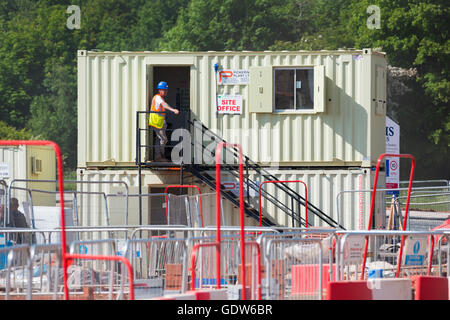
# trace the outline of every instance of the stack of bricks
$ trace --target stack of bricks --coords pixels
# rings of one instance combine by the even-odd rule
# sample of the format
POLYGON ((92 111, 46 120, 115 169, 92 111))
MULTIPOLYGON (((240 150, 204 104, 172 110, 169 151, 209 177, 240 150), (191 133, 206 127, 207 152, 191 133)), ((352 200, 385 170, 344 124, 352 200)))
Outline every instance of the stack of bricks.
POLYGON ((165 290, 167 290, 180 291, 182 287, 182 264, 165 264, 165 290))
MULTIPOLYGON (((279 291, 280 289, 279 296, 282 300, 284 296, 285 287, 284 266, 284 260, 275 260, 271 262, 271 278, 276 280, 279 285, 279 291)), ((246 287, 251 287, 253 281, 252 278, 256 279, 257 265, 246 264, 245 273, 246 271, 246 287)), ((265 266, 261 264, 261 280, 266 278, 266 273, 265 266)), ((239 265, 238 270, 238 283, 242 284, 241 275, 241 265, 239 265)))

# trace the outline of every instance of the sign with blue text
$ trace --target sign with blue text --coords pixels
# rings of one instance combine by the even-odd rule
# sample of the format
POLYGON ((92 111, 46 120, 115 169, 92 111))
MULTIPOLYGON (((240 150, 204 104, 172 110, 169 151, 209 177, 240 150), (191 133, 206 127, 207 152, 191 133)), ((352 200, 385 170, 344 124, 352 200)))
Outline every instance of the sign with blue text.
POLYGON ((427 251, 427 245, 428 241, 427 236, 417 235, 418 236, 408 236, 405 240, 405 245, 403 253, 402 262, 403 260, 403 265, 408 266, 420 266, 424 265, 427 251))
MULTIPOLYGON (((386 117, 386 153, 393 154, 400 154, 400 127, 398 124, 388 117, 386 117)), ((386 189, 399 189, 400 173, 400 158, 396 157, 386 157, 386 189)), ((385 192, 388 194, 394 194, 399 197, 399 192, 400 191, 396 190, 385 192)))

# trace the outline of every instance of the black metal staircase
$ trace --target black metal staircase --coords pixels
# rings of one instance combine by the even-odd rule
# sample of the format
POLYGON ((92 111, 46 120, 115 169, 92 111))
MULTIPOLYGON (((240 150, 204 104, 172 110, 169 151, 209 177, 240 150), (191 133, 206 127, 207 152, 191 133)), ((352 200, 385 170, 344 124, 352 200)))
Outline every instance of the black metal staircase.
MULTIPOLYGON (((276 189, 278 196, 283 193, 289 200, 289 204, 281 201, 276 197, 263 189, 261 191, 261 197, 272 204, 275 208, 289 217, 292 222, 292 226, 306 226, 306 222, 304 218, 300 216, 300 208, 305 206, 305 199, 299 194, 285 183, 272 184, 276 189)), ((257 219, 259 222, 258 197, 253 198, 249 196, 251 191, 258 196, 259 184, 249 178, 251 172, 253 176, 259 177, 259 182, 278 179, 262 167, 244 155, 245 167, 244 189, 246 194, 244 206, 245 213, 250 217, 257 219)), ((194 163, 186 166, 186 170, 190 172, 214 190, 216 189, 216 182, 214 177, 209 174, 213 167, 209 165, 194 163)), ((221 165, 221 172, 232 176, 239 180, 238 164, 239 153, 236 148, 225 147, 224 151, 227 155, 227 161, 230 154, 233 161, 229 161, 237 164, 225 164, 221 165)), ((331 227, 336 228, 344 228, 333 219, 308 201, 308 215, 314 215, 331 227)), ((199 121, 194 119, 188 121, 191 132, 201 130, 202 135, 206 134, 217 144, 226 141, 211 131, 199 121)), ((223 197, 230 201, 237 207, 239 207, 239 197, 232 192, 221 188, 221 193, 223 197)), ((262 225, 266 226, 277 225, 272 217, 262 212, 262 225)), ((204 145, 202 138, 199 146, 198 139, 193 138, 192 147, 203 152, 207 146, 204 145)), ((208 150, 213 150, 210 156, 215 157, 215 148, 213 149, 208 144, 208 150)), ((211 144, 211 140, 207 143, 211 144)))
MULTIPOLYGON (((146 120, 150 112, 138 111, 136 121, 136 163, 139 169, 139 180, 141 176, 141 168, 157 169, 175 167, 180 167, 180 184, 183 180, 183 170, 187 171, 214 190, 216 190, 216 181, 214 176, 215 162, 210 164, 196 163, 195 153, 199 151, 202 155, 207 151, 212 159, 215 159, 215 152, 217 144, 226 141, 207 128, 204 124, 192 117, 192 115, 184 116, 186 122, 185 129, 190 131, 191 138, 191 157, 189 163, 176 164, 172 163, 160 163, 141 159, 144 154, 140 149, 145 149, 145 154, 149 154, 147 149, 155 147, 142 142, 141 134, 149 130, 147 124, 144 128, 140 128, 140 117, 146 116, 146 120), (205 135, 210 138, 207 146, 203 140, 205 135), (196 138, 197 134, 201 135, 200 139, 196 138)), ((285 214, 291 221, 291 226, 302 227, 306 226, 306 221, 300 214, 301 207, 305 207, 305 198, 290 187, 285 183, 272 184, 276 191, 277 197, 262 188, 261 193, 262 199, 271 204, 280 213, 285 214), (279 201, 283 197, 289 201, 279 201)), ((244 155, 244 166, 245 170, 244 189, 245 196, 244 209, 246 215, 260 222, 258 197, 251 197, 250 194, 259 195, 259 183, 266 181, 278 179, 264 168, 244 155), (250 174, 254 176, 250 180, 250 174), (253 180, 257 177, 258 182, 253 180)), ((221 165, 221 173, 233 177, 238 181, 239 177, 238 165, 239 153, 237 149, 229 146, 223 148, 222 156, 226 155, 227 161, 221 165)), ((308 201, 308 216, 314 215, 330 227, 345 229, 321 210, 308 201)), ((235 206, 239 208, 239 196, 226 188, 221 188, 221 195, 235 206)), ((263 211, 261 215, 261 225, 266 226, 278 225, 273 218, 263 211)), ((308 226, 311 226, 309 218, 308 226)))

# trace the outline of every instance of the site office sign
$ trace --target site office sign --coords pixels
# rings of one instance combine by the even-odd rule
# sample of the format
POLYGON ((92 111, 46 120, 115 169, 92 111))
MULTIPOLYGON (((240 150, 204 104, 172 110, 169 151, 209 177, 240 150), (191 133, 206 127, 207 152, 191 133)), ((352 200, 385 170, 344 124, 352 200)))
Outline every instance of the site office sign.
POLYGON ((243 114, 242 109, 243 111, 242 104, 242 96, 240 95, 218 95, 217 98, 217 112, 220 114, 243 114))
MULTIPOLYGON (((400 126, 388 117, 386 117, 386 153, 395 154, 400 154, 400 126)), ((400 162, 398 157, 386 157, 386 189, 395 189, 399 188, 400 172, 400 162)), ((388 194, 395 194, 398 196, 399 191, 386 192, 388 194)))

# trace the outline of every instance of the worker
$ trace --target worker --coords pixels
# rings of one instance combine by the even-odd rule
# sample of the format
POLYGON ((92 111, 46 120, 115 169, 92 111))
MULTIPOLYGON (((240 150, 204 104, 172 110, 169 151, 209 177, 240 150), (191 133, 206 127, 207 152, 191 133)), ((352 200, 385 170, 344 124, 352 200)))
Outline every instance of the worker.
MULTIPOLYGON (((19 206, 19 203, 17 198, 11 198, 10 203, 10 220, 8 225, 6 225, 10 227, 21 228, 29 228, 26 218, 24 214, 18 210, 19 206)), ((23 243, 27 243, 29 238, 30 238, 30 235, 28 234, 17 233, 12 235, 13 237, 13 241, 14 239, 17 244, 23 243)))
POLYGON ((168 85, 166 81, 162 81, 158 83, 157 88, 158 93, 153 97, 151 104, 151 111, 149 119, 149 125, 152 126, 156 134, 159 139, 159 145, 155 145, 155 161, 164 162, 169 162, 169 160, 164 157, 165 153, 165 146, 168 141, 166 134, 167 125, 165 119, 166 114, 165 113, 167 109, 177 115, 179 114, 179 110, 172 107, 164 100, 168 93, 168 85))

